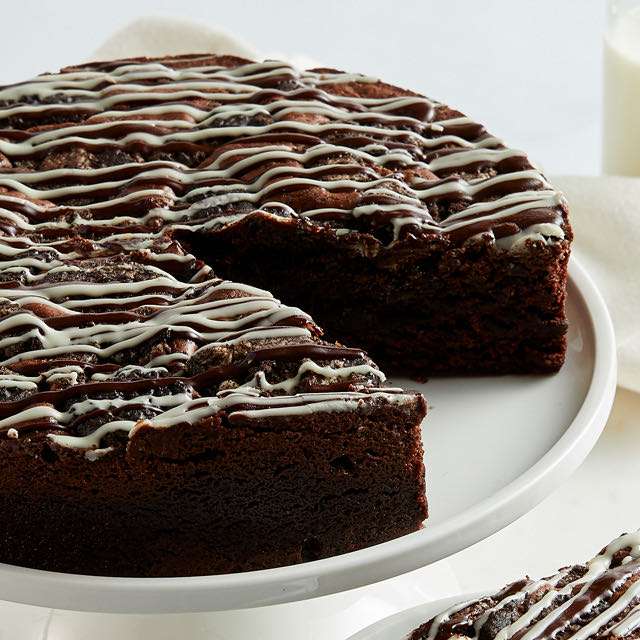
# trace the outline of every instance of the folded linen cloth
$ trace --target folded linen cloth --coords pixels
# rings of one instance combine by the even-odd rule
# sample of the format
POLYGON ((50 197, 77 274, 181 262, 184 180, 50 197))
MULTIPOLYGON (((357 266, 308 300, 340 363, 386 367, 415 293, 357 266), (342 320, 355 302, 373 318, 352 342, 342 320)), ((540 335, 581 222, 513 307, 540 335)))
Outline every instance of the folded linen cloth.
POLYGON ((206 53, 228 54, 251 59, 267 59, 286 60, 300 68, 310 68, 318 66, 318 62, 306 56, 286 54, 281 52, 259 51, 247 43, 241 38, 217 28, 174 17, 168 18, 150 16, 136 19, 109 37, 90 57, 94 60, 146 56, 156 56, 169 54, 206 53))
POLYGON ((612 317, 616 338, 619 365, 618 385, 640 393, 640 324, 637 319, 640 312, 640 178, 616 177, 571 177, 567 176, 550 179, 565 193, 570 205, 571 221, 575 235, 574 252, 597 285, 606 302, 612 317))
MULTIPOLYGON (((575 235, 574 250, 598 285, 607 303, 614 322, 619 357, 619 385, 640 393, 640 323, 636 322, 636 314, 640 313, 640 179, 609 177, 559 177, 553 180, 566 194, 570 204, 575 235)), ((174 18, 147 17, 138 19, 111 36, 92 56, 95 60, 133 56, 209 52, 231 54, 254 59, 273 58, 286 59, 299 66, 307 68, 319 64, 305 57, 260 52, 242 40, 221 30, 174 18)))
POLYGON ((114 59, 130 57, 153 56, 207 52, 228 54, 253 59, 259 55, 255 49, 236 36, 232 36, 221 30, 198 24, 192 21, 176 18, 150 17, 138 18, 113 34, 92 54, 91 59, 114 59))

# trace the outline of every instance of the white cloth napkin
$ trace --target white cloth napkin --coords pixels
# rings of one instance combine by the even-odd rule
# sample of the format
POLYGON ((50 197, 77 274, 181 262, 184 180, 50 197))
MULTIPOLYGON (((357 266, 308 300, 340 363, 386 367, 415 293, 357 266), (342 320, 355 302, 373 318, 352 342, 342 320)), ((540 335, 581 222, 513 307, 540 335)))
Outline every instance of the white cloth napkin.
POLYGON ((638 316, 640 312, 640 178, 614 177, 558 177, 551 179, 566 195, 570 205, 571 221, 575 236, 574 251, 596 283, 606 302, 613 320, 619 361, 618 385, 640 393, 640 324, 638 316))
POLYGON ((285 60, 301 68, 311 68, 318 65, 317 61, 303 55, 295 55, 269 51, 259 51, 247 43, 240 37, 229 34, 223 30, 182 19, 150 16, 136 19, 107 39, 90 57, 95 60, 102 60, 144 56, 156 56, 169 54, 206 53, 228 54, 251 59, 267 59, 285 60))
POLYGON ((208 52, 233 55, 253 59, 260 56, 256 50, 237 36, 231 36, 224 31, 190 21, 176 18, 169 19, 151 16, 137 19, 112 35, 92 54, 91 59, 116 59, 120 58, 208 52))
MULTIPOLYGON (((570 203, 575 237, 574 250, 598 285, 607 303, 614 322, 618 349, 619 367, 619 385, 640 393, 640 323, 635 321, 640 308, 640 179, 624 178, 559 177, 553 181, 565 192, 570 203)), ((315 62, 302 56, 260 52, 237 37, 220 30, 183 20, 149 17, 138 19, 109 38, 92 56, 97 59, 105 59, 132 56, 205 52, 226 53, 254 59, 271 58, 286 59, 301 67, 316 66, 315 62)))

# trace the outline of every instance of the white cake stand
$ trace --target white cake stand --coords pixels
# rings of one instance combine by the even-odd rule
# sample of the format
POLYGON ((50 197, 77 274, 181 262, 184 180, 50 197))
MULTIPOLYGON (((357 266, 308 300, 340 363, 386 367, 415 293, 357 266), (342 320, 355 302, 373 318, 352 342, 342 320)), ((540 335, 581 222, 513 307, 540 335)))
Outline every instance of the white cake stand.
MULTIPOLYGON (((198 637, 195 627, 206 630, 205 637, 223 639, 289 637, 282 634, 287 616, 316 605, 299 601, 362 587, 429 565, 485 538, 526 513, 570 475, 587 456, 604 427, 612 405, 616 380, 615 342, 611 322, 601 296, 583 268, 573 259, 570 269, 568 308, 570 327, 567 361, 559 373, 552 376, 519 376, 433 380, 423 385, 407 380, 392 381, 424 392, 432 408, 424 426, 430 518, 424 530, 371 548, 310 563, 242 574, 182 578, 144 579, 79 576, 40 571, 0 564, 0 599, 59 610, 147 615, 107 617, 117 621, 119 638, 144 637, 138 625, 158 625, 158 618, 147 614, 217 611, 214 634, 200 616, 179 616, 195 626, 185 637, 198 637), (269 635, 266 631, 270 609, 280 625, 280 635, 269 635), (299 602, 298 606, 274 607, 243 615, 236 610, 299 602), (136 635, 125 635, 134 622, 136 635), (259 617, 260 633, 255 629, 259 617)), ((69 636, 61 632, 48 637, 89 637, 75 631, 69 636)), ((347 596, 335 597, 334 609, 341 609, 347 596)), ((40 622, 50 627, 55 617, 48 614, 40 622)), ((47 637, 44 630, 39 635, 23 637, 47 637)), ((308 638, 324 637, 317 633, 308 638)))

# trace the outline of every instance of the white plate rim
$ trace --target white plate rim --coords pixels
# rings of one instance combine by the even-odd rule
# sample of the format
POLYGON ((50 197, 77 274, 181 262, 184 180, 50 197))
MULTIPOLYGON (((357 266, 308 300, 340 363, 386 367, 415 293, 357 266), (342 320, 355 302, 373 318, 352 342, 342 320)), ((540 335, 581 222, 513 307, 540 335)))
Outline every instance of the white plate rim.
POLYGON ((423 623, 453 606, 466 602, 472 602, 488 594, 480 592, 473 594, 463 594, 424 603, 415 606, 401 611, 381 619, 350 636, 346 640, 403 640, 423 623))
POLYGON ((77 575, 43 571, 0 563, 0 599, 39 606, 80 611, 121 613, 170 613, 227 610, 271 605, 302 600, 356 588, 405 573, 449 556, 490 536, 526 513, 576 470, 593 447, 605 425, 612 406, 616 387, 616 353, 613 327, 605 304, 594 283, 576 258, 572 257, 569 270, 571 283, 589 312, 594 341, 594 360, 591 382, 583 403, 566 431, 550 450, 523 474, 488 498, 446 521, 391 541, 350 553, 303 564, 251 572, 222 575, 167 578, 125 578, 77 575))

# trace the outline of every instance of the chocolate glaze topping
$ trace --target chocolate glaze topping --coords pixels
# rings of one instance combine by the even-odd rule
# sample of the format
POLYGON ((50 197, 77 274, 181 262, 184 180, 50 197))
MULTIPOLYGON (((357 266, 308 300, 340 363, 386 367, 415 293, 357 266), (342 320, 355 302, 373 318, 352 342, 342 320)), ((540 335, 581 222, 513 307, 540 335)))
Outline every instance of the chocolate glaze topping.
POLYGON ((26 237, 1 239, 0 248, 0 433, 47 430, 55 444, 91 450, 92 457, 113 449, 108 440, 115 431, 133 434, 142 426, 165 427, 203 419, 218 414, 227 416, 231 423, 265 415, 285 416, 301 412, 360 410, 370 402, 410 403, 414 397, 395 389, 380 388, 385 377, 362 351, 325 343, 320 338, 320 330, 302 310, 282 305, 266 291, 216 278, 208 268, 168 238, 123 236, 96 243, 75 239, 43 244, 26 237))
POLYGON ((300 71, 281 61, 254 63, 233 57, 195 57, 88 64, 0 88, 0 165, 0 224, 7 234, 53 239, 75 234, 98 239, 121 233, 157 233, 168 228, 213 233, 259 215, 277 216, 283 223, 311 225, 340 237, 367 234, 386 247, 416 236, 443 235, 456 245, 480 238, 495 240, 503 248, 512 249, 531 239, 554 243, 564 237, 564 201, 522 152, 510 149, 472 120, 436 101, 382 83, 370 77, 327 69, 300 71))

